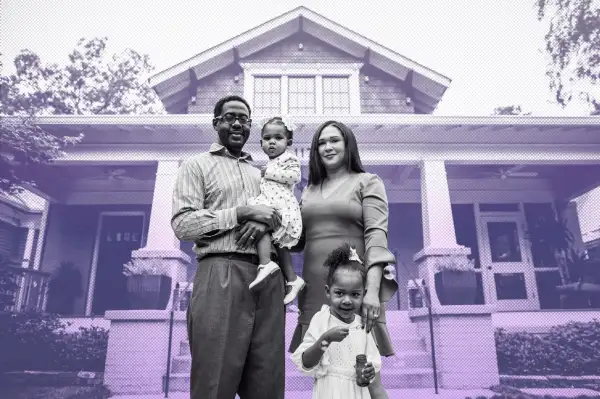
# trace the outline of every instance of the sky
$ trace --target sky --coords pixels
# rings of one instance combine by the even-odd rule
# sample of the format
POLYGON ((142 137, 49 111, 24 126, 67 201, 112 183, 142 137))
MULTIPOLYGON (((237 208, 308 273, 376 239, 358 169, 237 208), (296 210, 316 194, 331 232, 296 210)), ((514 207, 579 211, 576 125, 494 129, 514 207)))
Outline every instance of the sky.
POLYGON ((546 57, 543 52, 546 24, 537 21, 533 0, 386 0, 357 1, 349 7, 346 0, 311 0, 302 2, 285 0, 253 0, 233 2, 198 0, 42 0, 0 0, 0 47, 5 75, 13 72, 12 60, 21 49, 27 48, 39 54, 43 62, 66 63, 68 54, 82 37, 105 36, 109 38, 109 51, 116 54, 128 47, 149 55, 158 72, 170 67, 234 36, 302 5, 453 80, 434 114, 441 115, 490 115, 496 106, 518 104, 525 110, 541 116, 584 115, 586 111, 579 107, 564 109, 553 103, 545 73, 546 57))

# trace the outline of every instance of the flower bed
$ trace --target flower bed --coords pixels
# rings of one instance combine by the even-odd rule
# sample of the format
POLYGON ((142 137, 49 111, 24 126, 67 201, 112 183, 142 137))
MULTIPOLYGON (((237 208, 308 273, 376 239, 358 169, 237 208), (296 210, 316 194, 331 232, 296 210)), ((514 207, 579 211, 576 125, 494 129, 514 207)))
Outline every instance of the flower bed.
POLYGON ((595 320, 590 322, 569 323, 565 325, 553 327, 548 334, 514 333, 509 333, 502 329, 496 330, 496 344, 500 374, 506 375, 539 376, 600 376, 600 321, 595 320))
POLYGON ((85 371, 104 372, 108 339, 108 331, 99 327, 81 328, 76 332, 70 333, 66 332, 64 324, 54 315, 34 313, 16 313, 2 312, 0 316, 0 369, 2 373, 27 370, 46 371, 85 371))

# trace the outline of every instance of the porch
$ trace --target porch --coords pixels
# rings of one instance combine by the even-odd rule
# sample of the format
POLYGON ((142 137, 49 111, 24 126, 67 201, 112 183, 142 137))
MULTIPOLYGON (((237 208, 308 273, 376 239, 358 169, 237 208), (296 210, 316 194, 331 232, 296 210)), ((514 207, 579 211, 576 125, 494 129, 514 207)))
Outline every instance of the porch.
MULTIPOLYGON (((492 331, 496 325, 530 321, 527 315, 561 307, 555 288, 559 281, 557 263, 547 248, 532 246, 528 237, 531 220, 560 210, 575 238, 574 247, 583 248, 575 206, 557 207, 598 185, 600 173, 600 121, 590 118, 564 120, 537 118, 449 118, 366 115, 341 117, 355 130, 365 167, 385 180, 390 205, 389 245, 399 258, 395 271, 401 290, 387 305, 390 330, 401 359, 414 359, 407 372, 391 363, 387 379, 398 384, 431 384, 431 367, 421 361, 427 358, 429 329, 424 309, 408 309, 408 281, 419 278, 432 288, 436 260, 452 257, 472 257, 477 269, 478 292, 475 306, 445 307, 432 295, 439 371, 445 387, 487 386, 498 382, 492 331), (476 362, 485 366, 475 382, 468 365, 476 362)), ((70 261, 80 269, 83 294, 76 298, 72 314, 110 320, 111 335, 108 352, 106 379, 119 392, 143 390, 161 392, 165 366, 142 368, 154 359, 167 359, 167 310, 145 311, 129 310, 122 265, 133 258, 139 261, 158 261, 185 290, 195 271, 190 243, 178 242, 170 227, 172 189, 181 160, 197 152, 206 151, 214 139, 208 115, 171 115, 139 118, 101 117, 48 118, 45 127, 59 135, 85 131, 85 141, 41 173, 52 185, 41 184, 39 188, 51 198, 41 270, 53 270, 63 261, 70 261), (141 373, 134 377, 125 374, 135 366, 141 373), (145 341, 132 340, 132 331, 145 341)), ((299 124, 293 148, 301 160, 305 177, 312 132, 321 120, 308 116, 295 119, 299 124)), ((165 361, 184 371, 189 358, 178 351, 165 361)), ((185 347, 182 313, 176 312, 180 330, 171 342, 176 348, 185 347)), ((251 139, 247 148, 261 164, 265 157, 251 139)), ((185 386, 185 373, 171 376, 174 386, 185 386)), ((297 270, 301 269, 302 259, 300 254, 295 259, 297 270)), ((292 372, 288 382, 302 384, 292 372)), ((563 310, 555 314, 570 317, 563 310)), ((185 305, 174 303, 181 310, 185 305)))
MULTIPOLYGON (((533 247, 528 239, 528 224, 539 216, 556 212, 555 203, 565 199, 558 190, 561 186, 557 176, 572 183, 588 172, 599 176, 600 168, 595 165, 520 165, 520 174, 502 178, 498 173, 504 165, 465 165, 425 162, 420 165, 367 165, 368 170, 381 176, 386 184, 389 203, 389 247, 397 255, 396 276, 400 286, 398 294, 388 303, 388 310, 408 310, 408 280, 421 277, 415 254, 428 246, 426 240, 440 239, 444 246, 448 236, 456 245, 469 248, 477 270, 478 290, 476 304, 494 305, 499 312, 561 309, 560 297, 554 288, 561 283, 558 267, 550 248, 533 247), (428 173, 433 168, 433 183, 422 179, 423 169, 428 173), (443 182, 446 182, 448 201, 441 203, 443 182), (448 176, 440 184, 438 176, 448 176), (437 215, 445 209, 450 213, 437 215)), ((45 241, 40 270, 50 273, 70 262, 80 273, 80 289, 74 291, 72 308, 60 311, 66 316, 103 317, 105 310, 128 310, 125 278, 122 274, 122 265, 131 259, 132 253, 169 252, 171 270, 180 276, 172 283, 179 282, 184 286, 193 279, 195 268, 192 244, 175 240, 170 229, 170 200, 172 183, 179 161, 161 161, 158 166, 121 164, 108 167, 96 165, 65 165, 55 166, 71 183, 62 189, 67 201, 49 204, 45 241), (172 174, 163 173, 169 167, 172 174)), ((563 213, 575 238, 574 246, 583 249, 575 204, 570 204, 563 213)), ((293 257, 297 273, 302 273, 302 253, 293 257)))

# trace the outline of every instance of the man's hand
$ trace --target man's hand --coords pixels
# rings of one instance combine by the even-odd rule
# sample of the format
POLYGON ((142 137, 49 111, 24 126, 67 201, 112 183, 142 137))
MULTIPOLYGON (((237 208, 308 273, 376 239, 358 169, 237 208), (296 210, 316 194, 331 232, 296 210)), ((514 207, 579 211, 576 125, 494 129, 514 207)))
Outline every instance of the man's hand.
POLYGON ((268 229, 267 225, 257 222, 250 220, 243 225, 236 233, 236 245, 241 249, 246 249, 255 246, 257 242, 261 239, 268 229))
POLYGON ((238 222, 245 222, 251 220, 256 222, 265 224, 273 231, 277 230, 281 223, 281 218, 279 214, 275 209, 275 208, 264 205, 254 205, 252 206, 242 206, 237 208, 237 214, 238 222))

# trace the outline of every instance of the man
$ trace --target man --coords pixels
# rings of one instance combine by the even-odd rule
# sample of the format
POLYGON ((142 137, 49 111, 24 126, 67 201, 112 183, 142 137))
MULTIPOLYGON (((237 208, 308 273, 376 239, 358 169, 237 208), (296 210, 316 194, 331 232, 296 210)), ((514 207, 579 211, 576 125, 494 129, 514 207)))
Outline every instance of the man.
POLYGON ((247 286, 256 278, 259 261, 255 245, 265 233, 276 229, 281 221, 275 209, 265 206, 246 206, 247 199, 259 195, 261 171, 250 164, 253 158, 242 150, 250 134, 251 110, 246 100, 237 96, 228 96, 218 101, 214 109, 213 126, 219 138, 207 152, 189 158, 181 166, 174 191, 172 227, 179 240, 195 241, 194 249, 198 256, 198 267, 195 275, 191 300, 187 312, 188 335, 192 359, 191 372, 191 399, 234 399, 236 391, 242 399, 283 399, 285 359, 284 336, 284 283, 281 273, 270 279, 260 291, 252 294, 247 286))

